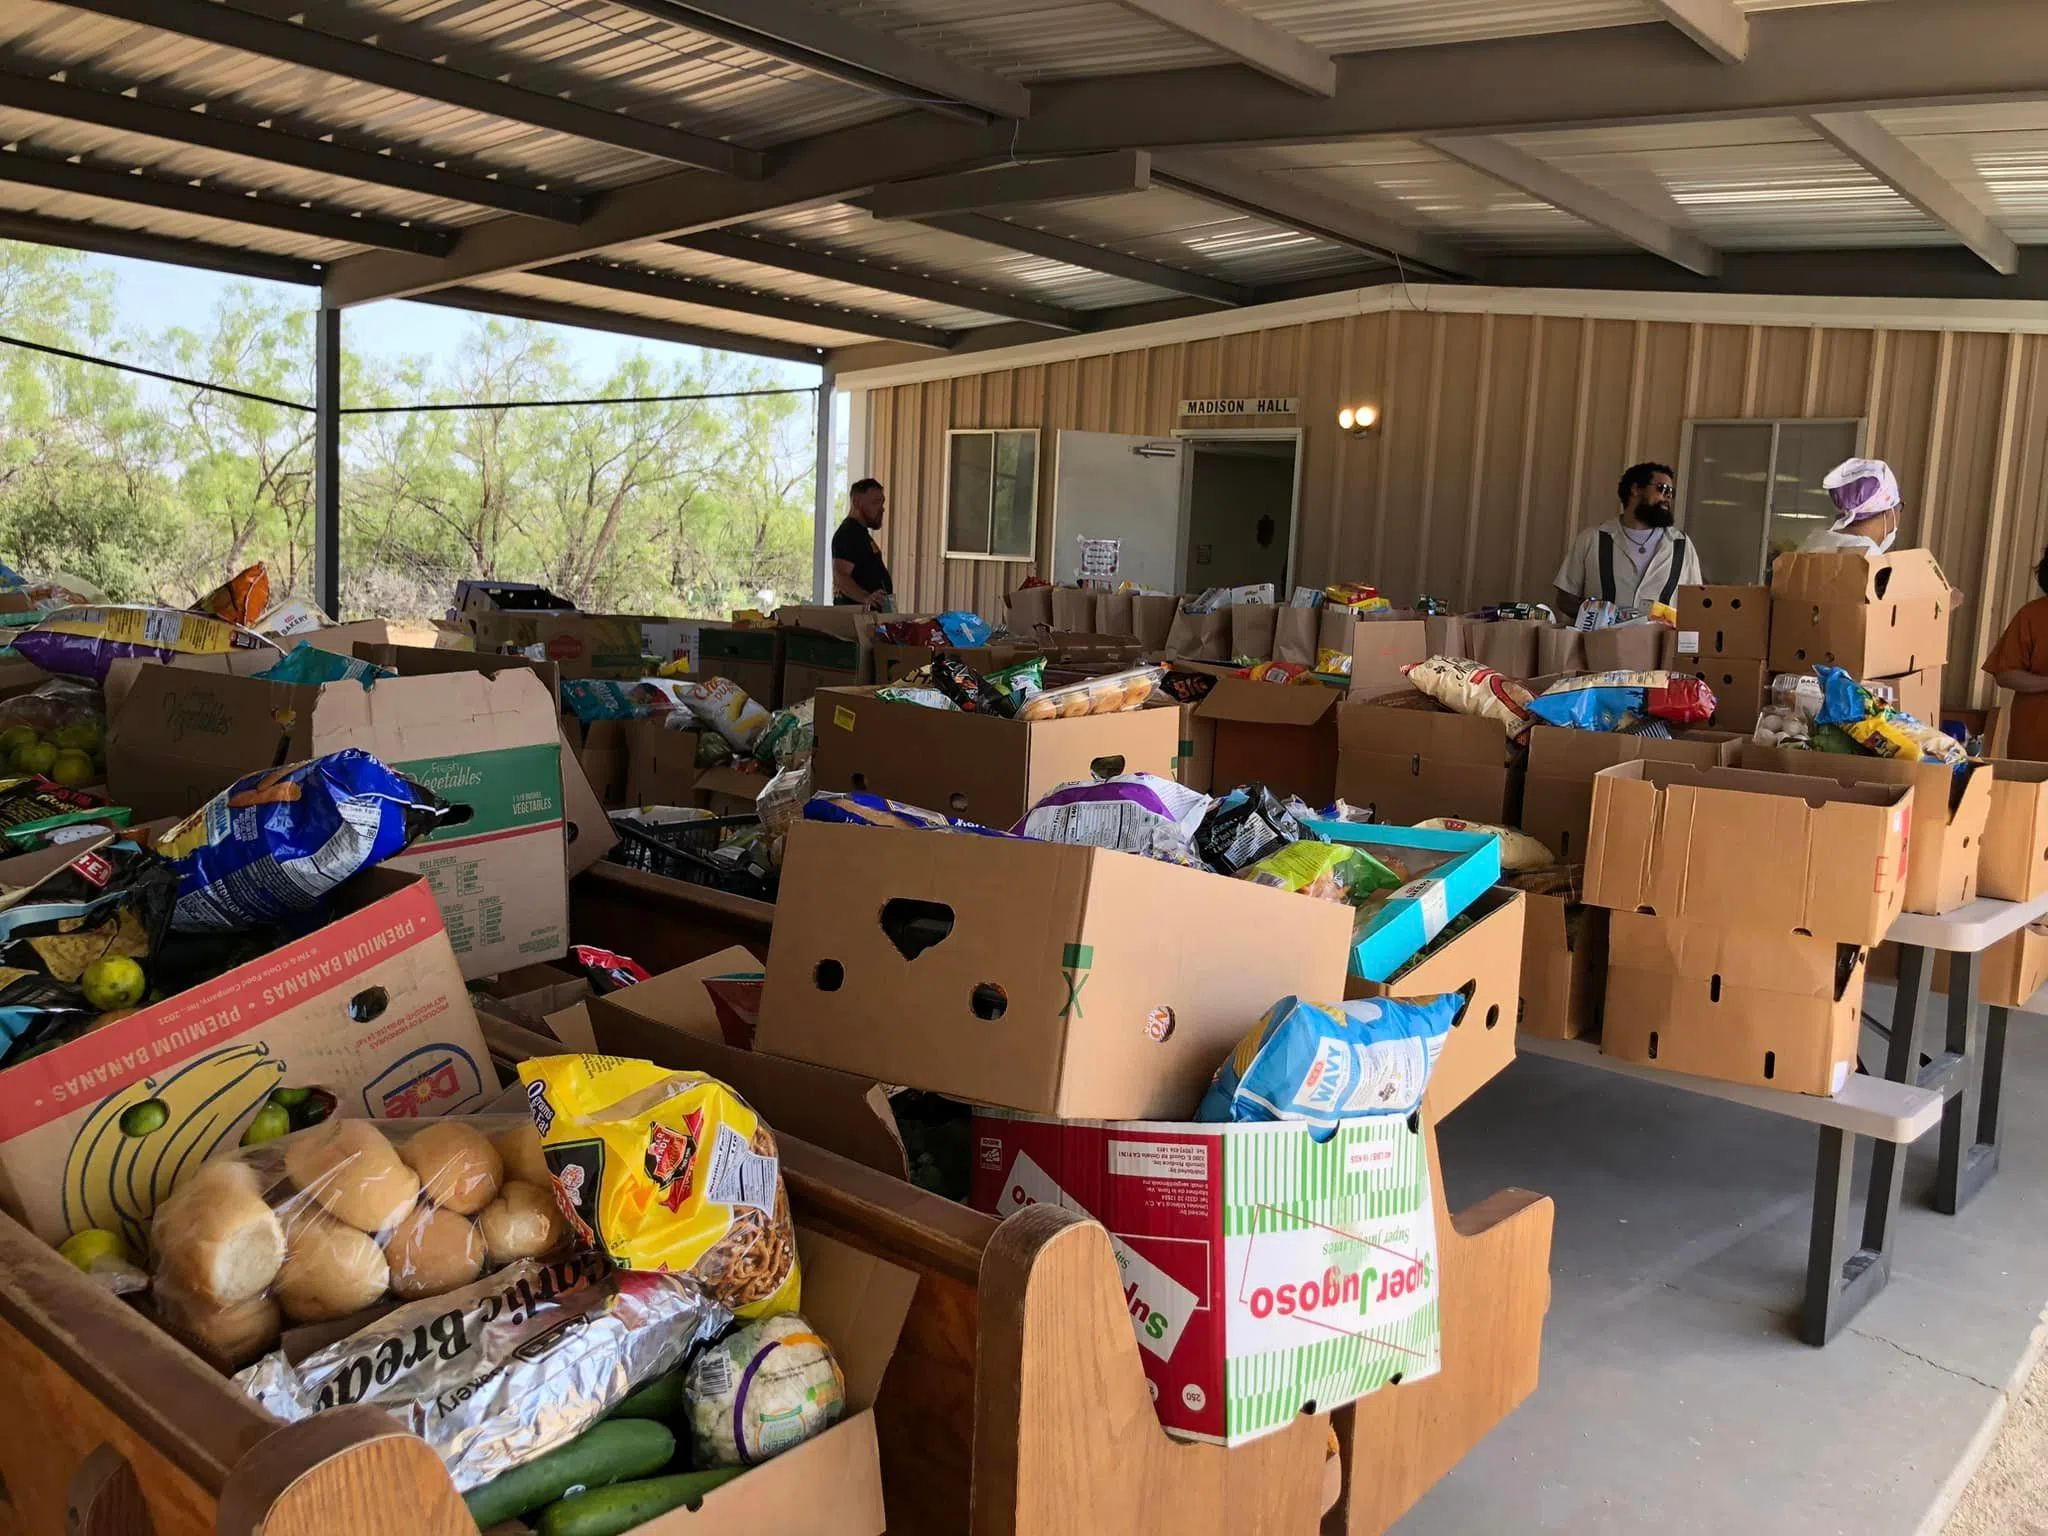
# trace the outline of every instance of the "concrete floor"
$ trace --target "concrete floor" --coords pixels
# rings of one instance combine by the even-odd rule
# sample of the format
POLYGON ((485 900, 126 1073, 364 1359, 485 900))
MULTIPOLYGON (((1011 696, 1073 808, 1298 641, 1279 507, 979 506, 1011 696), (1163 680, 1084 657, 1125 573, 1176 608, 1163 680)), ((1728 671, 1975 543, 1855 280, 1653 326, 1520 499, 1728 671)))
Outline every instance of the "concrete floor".
MULTIPOLYGON (((1935 1134, 1923 1138, 1910 1162, 1891 1285, 1825 1350, 1800 1344, 1791 1330, 1803 1289, 1816 1134, 1809 1125, 1543 1058, 1522 1058, 1440 1128, 1444 1172, 1454 1207, 1508 1184, 1550 1193, 1557 1202, 1552 1294, 1539 1392, 1484 1442, 1397 1527, 1402 1536, 1481 1536, 1541 1532, 1775 1536, 1908 1536, 1940 1530, 1996 1435, 2007 1402, 2031 1369, 2048 1283, 2048 1019, 2016 1015, 2008 1055, 2001 1173, 1958 1218, 1929 1210, 1935 1134)), ((1866 1034, 1865 1061, 1881 1060, 1882 1043, 1866 1034)), ((1888 1017, 1889 997, 1871 997, 1870 1011, 1888 1017)))

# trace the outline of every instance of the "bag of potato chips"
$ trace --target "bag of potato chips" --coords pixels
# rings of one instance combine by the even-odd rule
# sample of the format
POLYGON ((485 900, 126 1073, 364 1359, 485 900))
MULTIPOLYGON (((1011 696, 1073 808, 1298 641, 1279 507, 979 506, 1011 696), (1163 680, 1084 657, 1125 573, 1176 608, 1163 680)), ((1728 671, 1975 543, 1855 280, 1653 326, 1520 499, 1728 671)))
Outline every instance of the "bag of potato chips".
POLYGON ((800 1284, 794 1233, 773 1132, 739 1095, 709 1076, 601 1054, 531 1058, 518 1066, 550 1171, 576 1234, 625 1269, 690 1274, 708 1295, 743 1319, 797 1310, 800 1284))
POLYGON ((136 606, 70 607, 52 613, 14 640, 16 652, 47 671, 103 684, 114 661, 130 657, 159 661, 195 656, 222 656, 234 651, 257 650, 276 658, 282 654, 269 639, 215 617, 170 609, 136 606))

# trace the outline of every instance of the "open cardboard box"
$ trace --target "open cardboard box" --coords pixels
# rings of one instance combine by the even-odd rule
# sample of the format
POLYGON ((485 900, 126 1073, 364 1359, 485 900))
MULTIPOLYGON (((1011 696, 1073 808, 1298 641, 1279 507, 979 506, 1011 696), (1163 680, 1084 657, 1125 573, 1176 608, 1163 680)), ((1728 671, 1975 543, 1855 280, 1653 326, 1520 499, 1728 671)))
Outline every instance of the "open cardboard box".
POLYGON ((1879 943, 1903 907, 1913 786, 1879 781, 1846 784, 1802 775, 1639 761, 1604 770, 1596 778, 1584 897, 1590 904, 1707 924, 1737 924, 1865 946, 1879 943))
POLYGON ((754 701, 769 709, 777 708, 785 631, 773 626, 751 625, 747 626, 707 621, 699 626, 699 671, 703 677, 724 677, 740 686, 754 701))
POLYGON ((1838 1093, 1856 1066, 1867 952, 1856 946, 1786 930, 1747 926, 1738 928, 1618 911, 1611 914, 1602 1053, 1616 1058, 1697 1076, 1822 1096, 1838 1093))
MULTIPOLYGON (((179 1173, 232 1146, 276 1087, 324 1087, 336 1095, 341 1116, 401 1118, 472 1110, 497 1090, 496 1077, 428 882, 386 867, 363 872, 337 890, 331 919, 305 937, 0 1072, 0 1205, 52 1245, 88 1225, 120 1231, 143 1253, 149 1217, 179 1173), (153 1097, 167 1106, 165 1125, 141 1137, 119 1135, 117 1123, 126 1109, 153 1097)), ((0 888, 28 888, 109 840, 99 839, 0 859, 0 888)))
POLYGON ((1388 701, 1349 701, 1338 710, 1336 794, 1355 807, 1372 807, 1381 822, 1404 826, 1440 815, 1495 825, 1514 824, 1520 799, 1521 766, 1513 763, 1506 733, 1500 721, 1438 709, 1412 690, 1388 701))
POLYGON ((1559 862, 1576 863, 1585 860, 1595 775, 1619 763, 1640 760, 1681 762, 1703 767, 1732 764, 1737 758, 1743 739, 1731 732, 1691 730, 1675 732, 1670 739, 1633 736, 1617 732, 1579 730, 1538 724, 1530 732, 1520 826, 1548 849, 1559 862))
POLYGON ((1948 658, 1951 586, 1932 553, 1924 549, 1905 549, 1874 557, 1851 551, 1781 554, 1773 564, 1770 662, 1774 672, 1808 672, 1817 664, 1836 665, 1859 679, 1891 677, 1945 664, 1948 658))
POLYGON ((1449 992, 1469 992, 1469 1001, 1455 1028, 1489 1032, 1513 1027, 1517 1011, 1527 906, 1524 893, 1496 886, 1482 893, 1465 911, 1472 923, 1446 939, 1436 940, 1386 982, 1367 982, 1354 974, 1347 979, 1347 998, 1422 998, 1449 992))
POLYGON ((1677 597, 1677 651, 1682 655, 1704 658, 1727 658, 1761 661, 1769 656, 1771 588, 1760 585, 1707 584, 1680 587, 1677 597))
POLYGON ((1312 806, 1325 806, 1334 798, 1337 772, 1337 712, 1344 695, 1320 684, 1276 684, 1223 676, 1196 709, 1196 717, 1215 726, 1211 782, 1221 792, 1249 783, 1264 783, 1280 796, 1296 794, 1312 806))
POLYGON ((1993 758, 1985 763, 1992 777, 1990 805, 1980 845, 1978 893, 1983 898, 2028 902, 2048 894, 2048 763, 1993 758))
POLYGON ((1739 733, 1751 733, 1768 702, 1771 671, 1768 661, 1696 655, 1680 653, 1673 670, 1704 682, 1716 697, 1716 708, 1710 723, 1717 730, 1739 733))
POLYGON ((1064 719, 1020 721, 880 699, 873 689, 826 689, 815 699, 814 787, 820 791, 863 791, 1000 829, 1012 827, 1039 799, 1066 784, 1130 772, 1172 777, 1181 739, 1176 712, 1159 707, 1064 719))
POLYGON ((805 821, 789 833, 757 1043, 759 1049, 984 1104, 1081 1119, 1181 1118, 1192 1112, 1217 1064, 1275 1000, 1291 993, 1327 1000, 1342 997, 1353 926, 1350 908, 1243 881, 1091 847, 805 821))
POLYGON ((1500 840, 1491 833, 1393 827, 1319 820, 1310 824, 1316 835, 1329 842, 1352 845, 1392 861, 1391 867, 1423 868, 1390 894, 1372 915, 1354 928, 1350 973, 1369 982, 1384 982, 1394 976, 1495 883, 1500 873, 1500 840))
POLYGON ((1885 783, 1912 787, 1912 817, 1903 906, 1904 911, 1937 915, 1964 905, 1977 897, 1980 864, 1994 789, 1994 771, 1979 764, 1967 765, 1959 772, 1941 763, 1917 763, 1766 746, 1751 741, 1741 747, 1741 766, 1774 773, 1808 775, 1846 784, 1885 783))
POLYGON ((524 651, 538 645, 548 660, 557 664, 565 678, 611 678, 629 681, 645 675, 643 622, 641 616, 494 611, 472 615, 465 620, 480 652, 524 651))
POLYGON ((1600 1034, 1608 960, 1609 913, 1603 908, 1570 903, 1559 895, 1527 892, 1517 1029, 1536 1038, 1569 1040, 1600 1034))

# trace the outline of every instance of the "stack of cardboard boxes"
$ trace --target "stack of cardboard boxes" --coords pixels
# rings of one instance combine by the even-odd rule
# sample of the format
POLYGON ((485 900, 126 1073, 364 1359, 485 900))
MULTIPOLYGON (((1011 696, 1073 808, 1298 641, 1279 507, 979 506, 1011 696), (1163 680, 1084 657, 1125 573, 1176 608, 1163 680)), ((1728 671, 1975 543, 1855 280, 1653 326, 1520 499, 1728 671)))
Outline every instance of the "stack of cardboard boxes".
POLYGON ((1768 658, 1772 672, 1802 673, 1824 664, 1840 667, 1863 683, 1890 687, 1901 709, 1929 724, 1940 724, 1943 669, 1947 660, 1953 591, 1932 554, 1925 549, 1906 549, 1873 558, 1851 552, 1783 555, 1773 565, 1768 658))
POLYGON ((1767 701, 1770 677, 1771 589, 1765 586, 1708 585, 1681 587, 1678 593, 1677 670, 1702 680, 1714 692, 1718 705, 1712 723, 1719 730, 1743 733, 1752 732, 1767 701))

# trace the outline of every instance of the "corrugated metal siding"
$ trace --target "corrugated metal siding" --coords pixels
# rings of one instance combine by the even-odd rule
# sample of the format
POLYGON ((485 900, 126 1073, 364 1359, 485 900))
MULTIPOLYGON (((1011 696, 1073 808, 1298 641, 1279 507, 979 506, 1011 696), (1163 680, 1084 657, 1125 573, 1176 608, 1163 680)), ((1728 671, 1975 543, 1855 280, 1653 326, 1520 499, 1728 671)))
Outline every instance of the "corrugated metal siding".
POLYGON ((1054 438, 1059 429, 1168 434, 1180 397, 1298 394, 1304 454, 1298 534, 1298 580, 1369 579, 1405 600, 1423 591, 1463 606, 1509 597, 1544 598, 1570 535, 1610 514, 1618 469, 1645 457, 1677 464, 1686 419, 1868 416, 1871 450, 1894 465, 1906 494, 1905 542, 1927 542, 1968 597, 1953 631, 1949 700, 1962 703, 1976 686, 1975 664, 2011 612, 2034 593, 2030 570, 2048 534, 2048 337, 1392 311, 880 390, 870 396, 867 469, 890 488, 888 552, 902 601, 919 608, 970 607, 994 617, 1029 567, 943 559, 944 432, 949 426, 1042 427, 1039 568, 1049 562, 1054 438), (1373 438, 1351 438, 1334 427, 1340 404, 1379 403, 1385 426, 1373 438))

